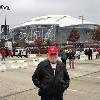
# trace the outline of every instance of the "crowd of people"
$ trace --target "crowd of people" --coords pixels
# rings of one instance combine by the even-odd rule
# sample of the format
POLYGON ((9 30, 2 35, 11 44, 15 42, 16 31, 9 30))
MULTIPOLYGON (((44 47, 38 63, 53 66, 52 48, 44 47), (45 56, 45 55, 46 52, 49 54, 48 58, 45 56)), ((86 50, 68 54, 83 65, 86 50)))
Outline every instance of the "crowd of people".
POLYGON ((93 58, 93 53, 96 52, 96 59, 98 59, 100 54, 100 50, 96 49, 87 48, 89 49, 85 49, 84 54, 88 56, 88 60, 92 60, 93 58))
MULTIPOLYGON (((70 83, 70 78, 66 68, 67 68, 66 65, 66 60, 69 59, 69 64, 70 68, 74 69, 75 68, 74 66, 75 54, 75 50, 73 49, 66 49, 60 50, 60 53, 57 47, 53 46, 52 46, 48 48, 48 54, 47 52, 48 58, 43 61, 40 62, 36 68, 36 69, 32 76, 32 80, 35 86, 39 88, 39 90, 38 95, 41 96, 41 100, 63 100, 63 94, 65 90, 69 87, 70 83)), ((93 50, 90 48, 89 48, 84 51, 84 55, 88 55, 88 60, 92 60, 92 56, 93 50)), ((78 58, 79 60, 79 57, 78 58)))
POLYGON ((65 50, 61 50, 59 55, 61 58, 62 62, 66 65, 66 60, 69 59, 69 64, 70 68, 74 69, 74 65, 75 53, 73 49, 66 50, 65 48, 65 50))
MULTIPOLYGON (((59 57, 61 57, 61 61, 66 65, 66 62, 68 58, 69 60, 69 64, 70 68, 74 69, 75 68, 74 63, 75 58, 78 57, 76 58, 80 59, 81 51, 80 52, 76 57, 76 51, 73 49, 62 49, 64 50, 60 50, 59 57)), ((85 56, 86 54, 88 58, 88 60, 92 60, 93 58, 93 54, 95 51, 95 58, 98 59, 100 54, 100 50, 96 49, 87 48, 83 51, 85 56)))
POLYGON ((7 48, 3 48, 0 50, 1 54, 1 61, 5 61, 5 60, 8 56, 10 58, 11 57, 15 57, 15 56, 19 58, 19 57, 22 58, 22 56, 27 57, 28 57, 28 53, 27 50, 23 50, 25 49, 21 50, 19 50, 21 49, 17 50, 17 55, 16 53, 16 49, 11 50, 7 48))
MULTIPOLYGON (((63 100, 63 94, 65 90, 69 87, 70 83, 70 79, 69 75, 67 71, 67 68, 66 63, 67 59, 69 59, 69 63, 70 69, 75 69, 74 61, 75 59, 75 53, 76 53, 74 49, 63 49, 59 50, 56 46, 50 46, 47 51, 47 59, 44 60, 40 62, 36 68, 36 69, 32 76, 32 80, 35 86, 39 88, 39 92, 38 93, 40 97, 41 95, 41 100, 63 100), (60 57, 61 59, 59 60, 58 58, 60 57)), ((2 48, 1 53, 2 59, 1 57, 2 62, 3 60, 4 62, 6 57, 11 57, 15 56, 15 49, 13 49, 13 51, 6 48, 2 48)), ((84 51, 84 54, 88 56, 88 60, 92 60, 93 49, 89 48, 84 51)), ((17 56, 18 57, 22 57, 21 52, 23 51, 19 50, 19 52, 17 56)))
POLYGON ((13 55, 12 54, 12 50, 10 50, 6 48, 2 48, 1 53, 1 58, 2 56, 1 61, 5 61, 5 58, 8 57, 12 57, 13 55))

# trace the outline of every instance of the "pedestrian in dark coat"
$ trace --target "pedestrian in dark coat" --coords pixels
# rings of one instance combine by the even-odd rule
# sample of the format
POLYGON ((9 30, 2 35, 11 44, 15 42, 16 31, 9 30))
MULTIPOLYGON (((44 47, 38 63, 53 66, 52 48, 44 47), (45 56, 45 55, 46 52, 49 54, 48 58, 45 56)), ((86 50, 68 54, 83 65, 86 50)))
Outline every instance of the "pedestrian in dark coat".
POLYGON ((89 48, 88 51, 87 55, 88 53, 88 60, 92 60, 92 49, 89 48))
POLYGON ((58 50, 57 48, 53 46, 54 47, 50 47, 48 50, 48 59, 45 60, 39 63, 32 77, 32 80, 35 86, 39 88, 39 93, 37 93, 41 96, 41 100, 63 100, 63 94, 64 92, 69 86, 70 79, 66 68, 64 64, 62 62, 58 61, 57 62, 58 54, 58 50))
POLYGON ((66 61, 68 57, 67 52, 66 54, 65 50, 63 50, 60 55, 61 57, 62 62, 65 64, 66 67, 66 61))
POLYGON ((69 62, 69 64, 70 68, 74 69, 75 67, 74 66, 74 62, 75 56, 73 55, 75 55, 73 51, 70 49, 69 52, 68 56, 69 62))

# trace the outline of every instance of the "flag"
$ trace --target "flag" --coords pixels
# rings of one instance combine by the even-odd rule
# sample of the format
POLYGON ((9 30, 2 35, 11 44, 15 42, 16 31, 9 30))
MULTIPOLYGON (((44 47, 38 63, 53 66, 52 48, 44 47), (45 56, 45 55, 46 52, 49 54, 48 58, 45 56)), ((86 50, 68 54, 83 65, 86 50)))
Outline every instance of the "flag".
POLYGON ((9 6, 6 6, 4 9, 8 8, 6 9, 9 10, 10 10, 9 6))
POLYGON ((0 9, 3 9, 4 6, 2 5, 1 4, 0 9))

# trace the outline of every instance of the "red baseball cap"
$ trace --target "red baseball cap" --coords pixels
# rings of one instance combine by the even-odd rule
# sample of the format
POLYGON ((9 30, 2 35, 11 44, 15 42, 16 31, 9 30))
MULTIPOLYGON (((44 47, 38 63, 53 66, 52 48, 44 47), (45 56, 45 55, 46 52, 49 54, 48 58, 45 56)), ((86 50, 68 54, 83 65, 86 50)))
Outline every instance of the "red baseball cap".
POLYGON ((48 54, 58 54, 59 52, 58 48, 55 46, 50 46, 48 49, 48 54))

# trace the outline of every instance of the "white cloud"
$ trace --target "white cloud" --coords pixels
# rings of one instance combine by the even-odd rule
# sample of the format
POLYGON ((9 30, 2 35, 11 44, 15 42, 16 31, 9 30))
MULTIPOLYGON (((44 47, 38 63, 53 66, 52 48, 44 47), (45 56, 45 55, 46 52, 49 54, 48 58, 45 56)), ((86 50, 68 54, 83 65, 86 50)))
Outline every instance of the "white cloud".
POLYGON ((17 10, 20 11, 26 11, 30 9, 35 6, 35 1, 33 0, 16 0, 12 2, 12 7, 17 10))
MULTIPOLYGON (((77 17, 81 15, 84 15, 85 19, 99 23, 100 23, 100 17, 99 19, 100 14, 99 10, 100 4, 100 0, 2 0, 0 3, 1 4, 10 6, 11 10, 12 11, 8 12, 7 17, 8 21, 11 26, 18 25, 18 24, 28 20, 34 17, 43 16, 45 15, 56 14, 54 15, 58 14, 62 14, 71 15, 77 17)), ((3 16, 3 11, 2 13, 1 11, 0 16, 2 19, 0 20, 4 20, 4 18, 2 17, 1 16, 3 16)))

